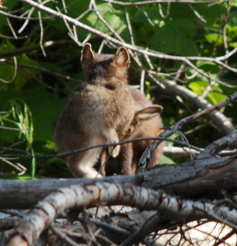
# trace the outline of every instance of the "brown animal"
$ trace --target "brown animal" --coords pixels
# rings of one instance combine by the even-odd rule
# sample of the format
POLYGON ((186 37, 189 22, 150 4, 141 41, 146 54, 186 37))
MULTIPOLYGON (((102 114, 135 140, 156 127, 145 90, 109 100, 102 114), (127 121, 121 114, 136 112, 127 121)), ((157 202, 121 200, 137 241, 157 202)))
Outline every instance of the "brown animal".
MULTIPOLYGON (((135 102, 136 112, 127 133, 124 137, 125 139, 129 139, 147 137, 158 137, 163 130, 163 125, 162 120, 160 116, 160 112, 162 111, 162 107, 157 105, 153 105, 151 101, 147 98, 138 90, 132 87, 129 87, 129 90, 135 102)), ((141 156, 144 151, 149 144, 153 142, 152 140, 144 140, 142 141, 121 145, 120 155, 116 158, 110 158, 105 150, 101 156, 101 172, 105 175, 111 175, 115 173, 120 174, 133 174, 137 172, 138 168, 138 163, 141 156)), ((163 148, 163 142, 153 153, 150 161, 148 167, 152 167, 159 163, 163 148)))
MULTIPOLYGON (((69 99, 57 123, 55 133, 55 141, 58 147, 59 152, 63 152, 91 146, 99 144, 112 143, 118 142, 121 139, 130 131, 130 126, 138 109, 128 85, 127 78, 127 72, 129 64, 129 54, 125 48, 119 48, 115 55, 100 55, 95 53, 92 49, 90 44, 86 44, 82 50, 81 61, 86 80, 78 88, 69 99)), ((85 177, 92 178, 101 176, 94 167, 101 155, 102 148, 97 148, 82 152, 78 152, 66 158, 67 164, 75 177, 85 177)), ((108 155, 115 158, 119 155, 121 147, 119 145, 108 148, 108 155)))
MULTIPOLYGON (((79 87, 69 99, 63 112, 57 123, 55 133, 55 141, 60 152, 68 151, 99 144, 119 142, 119 135, 126 131, 133 118, 134 113, 133 104, 133 99, 127 87, 127 71, 129 63, 129 56, 127 50, 123 48, 118 49, 116 55, 99 55, 93 52, 90 44, 86 44, 82 51, 81 61, 86 80, 79 87)), ((102 150, 101 148, 96 148, 90 150, 78 153, 71 156, 67 157, 67 163, 74 176, 79 177, 86 177, 91 178, 98 177, 101 175, 93 168, 100 155, 102 150)), ((109 154, 114 157, 118 156, 121 147, 118 145, 113 148, 109 148, 109 154)))

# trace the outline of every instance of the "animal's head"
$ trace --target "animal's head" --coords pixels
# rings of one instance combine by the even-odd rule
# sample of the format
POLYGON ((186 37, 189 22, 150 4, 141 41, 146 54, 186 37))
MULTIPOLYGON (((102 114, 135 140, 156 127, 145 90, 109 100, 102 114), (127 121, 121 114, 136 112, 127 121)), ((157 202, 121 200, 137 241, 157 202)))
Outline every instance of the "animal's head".
POLYGON ((148 121, 153 118, 156 117, 160 117, 160 115, 161 111, 162 113, 163 107, 159 105, 151 105, 135 112, 133 119, 130 125, 130 127, 126 135, 128 136, 126 137, 130 137, 134 134, 135 134, 137 129, 141 126, 143 122, 148 121))
POLYGON ((89 43, 86 43, 82 49, 81 60, 82 65, 86 79, 89 83, 99 84, 103 85, 104 84, 120 85, 127 84, 127 73, 129 65, 130 59, 127 49, 122 47, 118 48, 115 55, 99 54, 95 53, 89 43))

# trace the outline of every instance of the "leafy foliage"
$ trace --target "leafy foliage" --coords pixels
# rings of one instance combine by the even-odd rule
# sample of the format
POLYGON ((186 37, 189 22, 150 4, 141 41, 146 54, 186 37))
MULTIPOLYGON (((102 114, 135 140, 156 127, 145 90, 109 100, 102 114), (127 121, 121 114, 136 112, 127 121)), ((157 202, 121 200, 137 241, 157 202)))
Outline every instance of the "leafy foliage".
MULTIPOLYGON (((15 15, 30 16, 32 20, 21 18, 10 18, 5 15, 0 15, 0 33, 2 37, 0 43, 0 127, 1 145, 0 157, 16 149, 31 153, 32 158, 20 158, 20 162, 29 169, 26 174, 34 177, 42 173, 47 176, 47 169, 59 162, 54 158, 42 160, 34 157, 38 154, 52 154, 55 150, 53 139, 53 130, 66 97, 74 87, 78 85, 83 77, 80 67, 80 50, 66 33, 72 31, 64 21, 41 12, 42 22, 38 20, 39 12, 23 3, 16 1, 6 1, 5 11, 15 15), (42 48, 42 44, 47 41, 51 41, 49 47, 42 48), (9 38, 16 36, 20 38, 9 38)), ((131 34, 137 46, 148 48, 171 55, 182 56, 189 56, 212 57, 221 56, 233 48, 237 47, 237 1, 212 5, 204 4, 161 4, 125 7, 97 0, 96 10, 100 13, 100 18, 92 7, 88 5, 89 1, 70 0, 65 7, 63 3, 50 1, 45 5, 53 9, 58 9, 88 25, 102 32, 113 36, 111 29, 126 42, 131 43, 131 34)), ((196 67, 204 73, 198 73, 194 68, 186 66, 177 82, 187 88, 199 97, 206 93, 204 97, 209 103, 214 104, 218 103, 236 90, 236 72, 225 69, 214 62, 200 59, 194 62, 196 67), (221 79, 224 83, 218 83, 221 79)), ((155 102, 164 105, 165 109, 163 115, 166 126, 172 125, 179 119, 190 114, 193 109, 188 108, 186 102, 177 105, 177 101, 173 98, 162 94, 150 81, 146 86, 146 92, 155 102)), ((175 76, 171 76, 182 66, 180 61, 152 58, 151 61, 160 78, 173 80, 175 76)), ((192 126, 187 129, 187 135, 195 144, 201 146, 210 142, 210 135, 202 134, 192 126)), ((86 30, 74 28, 80 43, 88 36, 93 46, 99 48, 101 44, 101 38, 90 34, 86 30)), ((130 80, 138 84, 141 70, 134 61, 131 66, 130 80)), ((17 172, 4 162, 4 167, 0 170, 17 178, 17 172)), ((233 68, 237 68, 236 54, 227 61, 233 68)), ((234 106, 227 106, 226 111, 229 117, 235 114, 234 106)), ((204 122, 199 122, 202 126, 204 133, 210 131, 210 127, 204 122)), ((150 69, 146 59, 141 57, 144 69, 150 69)), ((163 158, 163 163, 174 163, 172 159, 167 156, 163 158)), ((102 51, 109 52, 115 52, 108 47, 102 51)), ((236 118, 232 123, 237 124, 236 118)))

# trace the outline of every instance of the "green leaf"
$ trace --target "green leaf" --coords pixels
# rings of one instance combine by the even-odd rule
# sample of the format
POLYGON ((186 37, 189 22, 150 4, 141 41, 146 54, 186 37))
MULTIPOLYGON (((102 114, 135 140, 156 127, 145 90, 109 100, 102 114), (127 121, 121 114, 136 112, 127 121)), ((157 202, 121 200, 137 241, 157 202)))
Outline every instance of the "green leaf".
POLYGON ((178 18, 180 19, 171 19, 165 22, 164 26, 160 27, 162 28, 157 28, 157 30, 151 40, 151 47, 163 52, 172 54, 185 56, 192 55, 198 55, 198 51, 194 40, 193 39, 192 35, 195 31, 195 27, 191 20, 187 23, 186 19, 182 18, 178 18))
MULTIPOLYGON (((10 65, 4 62, 0 62, 0 78, 7 81, 10 81, 14 75, 14 66, 12 65, 10 65)), ((3 42, 0 46, 0 55, 6 53, 6 51, 8 52, 12 52, 16 49, 15 48, 10 42, 3 42)), ((0 89, 2 88, 6 88, 6 86, 2 86, 2 83, 0 83, 0 89)))
POLYGON ((33 133, 34 129, 32 119, 32 115, 30 110, 27 105, 23 102, 19 100, 14 100, 10 102, 11 110, 12 113, 11 113, 16 125, 19 130, 20 135, 26 140, 27 144, 27 150, 31 150, 30 149, 33 143, 33 133))
POLYGON ((175 164, 175 162, 170 158, 165 155, 162 155, 159 165, 160 163, 161 165, 164 164, 175 164))
POLYGON ((198 81, 194 81, 190 83, 189 82, 189 87, 195 94, 199 95, 203 93, 205 89, 209 84, 207 81, 197 80, 198 81))
POLYGON ((216 33, 210 33, 206 35, 205 36, 206 40, 210 43, 215 43, 217 45, 222 45, 223 43, 223 35, 216 33))
POLYGON ((211 92, 209 93, 208 93, 207 97, 209 101, 213 104, 217 104, 226 99, 227 97, 228 96, 221 93, 215 92, 211 92))
POLYGON ((17 176, 16 179, 19 180, 31 180, 36 179, 31 177, 33 176, 27 175, 23 175, 25 176, 17 176))
MULTIPOLYGON (((83 13, 88 9, 88 1, 80 1, 80 3, 78 3, 78 0, 71 0, 66 3, 68 13, 66 13, 70 16, 75 18, 79 16, 83 13), (79 8, 78 6, 79 4, 79 8)), ((59 3, 60 3, 60 1, 56 2, 59 3)))
POLYGON ((56 149, 56 145, 54 141, 50 140, 46 140, 44 146, 45 149, 54 151, 56 149))
MULTIPOLYGON (((207 99, 210 103, 215 104, 219 103, 223 100, 227 98, 227 95, 224 94, 223 91, 219 85, 215 85, 214 87, 213 85, 211 90, 207 95, 207 99)), ((206 88, 209 84, 207 81, 197 80, 199 81, 194 81, 189 83, 189 87, 195 94, 200 95, 204 92, 206 88)))
MULTIPOLYGON (((97 5, 99 13, 112 28, 114 31, 120 34, 126 27, 124 17, 121 11, 114 8, 113 7, 112 5, 106 3, 102 3, 97 5)), ((94 11, 93 11, 86 17, 86 21, 92 26, 96 29, 97 29, 105 33, 110 33, 110 32, 106 26, 102 23, 94 11)))
POLYGON ((218 4, 211 6, 209 6, 205 4, 199 4, 197 5, 193 5, 193 8, 197 11, 199 15, 203 17, 204 20, 205 18, 206 23, 204 24, 205 26, 205 28, 207 28, 215 23, 220 17, 221 16, 226 14, 226 7, 225 9, 224 5, 218 4))
MULTIPOLYGON (((14 64, 13 59, 8 59, 13 63, 7 63, 1 62, 0 65, 0 78, 4 80, 9 82, 9 84, 6 84, 0 83, 0 90, 2 89, 6 89, 6 86, 13 86, 17 89, 21 89, 26 83, 33 80, 34 79, 39 79, 40 73, 36 70, 30 69, 25 66, 37 66, 38 64, 37 62, 31 59, 27 56, 24 54, 17 57, 17 62, 18 63, 14 64)), ((5 51, 12 52, 16 51, 16 49, 11 43, 7 42, 4 42, 0 47, 0 54, 2 53, 3 54, 7 52, 5 51)))
MULTIPOLYGON (((13 8, 17 6, 18 3, 19 5, 19 1, 15 0, 9 0, 11 1, 6 0, 8 1, 4 1, 4 8, 5 8, 7 9, 3 9, 8 12, 9 10, 9 13, 12 9, 13 11, 13 8)), ((0 29, 2 32, 4 25, 6 29, 8 29, 7 16, 6 16, 2 14, 0 14, 0 29)))
POLYGON ((236 7, 237 7, 237 0, 232 0, 231 2, 231 6, 236 7))
MULTIPOLYGON (((54 8, 52 9, 58 10, 55 8, 62 10, 62 13, 67 15, 73 18, 77 18, 79 16, 85 11, 88 9, 88 1, 80 1, 80 3, 79 4, 78 0, 72 0, 65 2, 66 4, 67 13, 64 12, 63 7, 62 1, 49 1, 51 2, 47 3, 47 7, 54 8)), ((56 35, 61 38, 65 36, 65 32, 66 34, 68 31, 64 21, 60 19, 56 18, 52 18, 48 23, 53 29, 51 33, 53 35, 52 39, 55 39, 55 35, 56 35)), ((84 37, 86 33, 87 32, 82 29, 80 29, 80 38, 82 38, 82 32, 84 37)), ((41 12, 44 16, 45 14, 44 12, 41 12)), ((49 16, 49 14, 47 14, 45 15, 49 16)))
POLYGON ((237 46, 237 42, 231 42, 229 46, 233 48, 236 48, 237 46))
MULTIPOLYGON (((227 25, 227 39, 229 43, 229 46, 234 47, 236 47, 237 31, 237 17, 234 25, 227 25)), ((237 15, 237 10, 236 13, 237 15)))
MULTIPOLYGON (((21 91, 15 90, 8 90, 8 93, 0 93, 1 102, 0 103, 0 111, 5 110, 9 107, 9 102, 14 99, 15 100, 19 99, 25 102, 31 110, 34 128, 34 141, 43 141, 52 140, 55 124, 60 112, 62 111, 62 100, 55 95, 50 93, 44 88, 40 87, 39 88, 35 88, 25 89, 21 91)), ((5 131, 7 136, 1 141, 9 140, 9 131, 5 131)), ((12 141, 16 140, 17 134, 13 132, 12 141)))
POLYGON ((218 65, 213 62, 209 61, 197 61, 196 65, 199 66, 197 67, 203 70, 207 73, 209 74, 213 74, 215 75, 219 73, 220 71, 220 67, 218 65))

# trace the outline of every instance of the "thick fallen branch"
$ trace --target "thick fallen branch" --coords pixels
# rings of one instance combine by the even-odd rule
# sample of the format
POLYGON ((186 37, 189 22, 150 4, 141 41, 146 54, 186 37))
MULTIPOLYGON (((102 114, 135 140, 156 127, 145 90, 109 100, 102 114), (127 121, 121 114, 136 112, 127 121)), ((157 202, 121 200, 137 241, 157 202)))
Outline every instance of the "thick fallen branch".
POLYGON ((133 185, 144 186, 154 189, 159 189, 161 188, 173 193, 188 197, 198 196, 203 195, 208 196, 207 191, 220 194, 220 189, 233 190, 237 190, 237 184, 232 181, 237 179, 237 158, 236 153, 228 156, 211 156, 219 152, 217 151, 223 150, 228 146, 237 145, 237 131, 235 131, 230 135, 217 140, 208 146, 204 151, 197 155, 195 160, 190 160, 178 165, 169 165, 159 166, 149 171, 143 172, 133 176, 118 176, 106 177, 99 179, 44 179, 27 181, 5 180, 0 180, 0 195, 1 199, 0 208, 29 208, 31 207, 46 196, 59 188, 75 184, 81 184, 81 185, 98 183, 103 182, 129 183, 133 185), (190 186, 190 190, 186 188, 190 186))
MULTIPOLYGON (((191 219, 210 218, 228 225, 233 228, 237 229, 235 225, 237 222, 237 212, 233 202, 228 202, 226 198, 219 202, 209 202, 204 198, 211 198, 215 195, 220 194, 223 198, 222 190, 237 191, 237 184, 232 181, 237 179, 237 154, 221 157, 216 155, 222 150, 229 146, 236 146, 237 142, 237 130, 230 135, 217 140, 208 146, 199 154, 195 160, 187 161, 181 165, 170 165, 159 167, 135 176, 118 176, 108 177, 101 179, 89 179, 70 180, 70 182, 79 182, 80 184, 62 188, 57 191, 50 194, 44 200, 39 202, 35 207, 28 215, 27 220, 23 220, 17 227, 10 236, 8 246, 29 246, 34 244, 38 239, 40 235, 55 219, 58 215, 63 214, 70 208, 81 208, 94 207, 108 205, 123 205, 135 207, 141 210, 147 210, 168 211, 168 213, 173 213, 172 220, 177 218, 177 223, 182 218, 184 223, 191 219), (184 200, 191 197, 202 198, 202 201, 184 200)), ((160 217, 156 217, 154 221, 150 220, 151 223, 146 224, 129 238, 124 241, 124 245, 129 245, 129 242, 133 242, 144 239, 151 232, 160 228, 156 224, 160 217), (135 236, 139 233, 141 238, 135 236)), ((37 194, 45 194, 50 192, 50 187, 46 187, 44 183, 45 190, 40 192, 40 187, 34 187, 34 201, 41 198, 37 194)), ((28 198, 31 191, 28 186, 28 198)), ((20 189, 17 186, 19 195, 20 189)), ((233 195, 231 199, 236 199, 233 195)), ((41 182, 39 181, 30 181, 33 182, 41 182)), ((18 198, 22 200, 24 197, 18 198)))
POLYGON ((237 145, 237 132, 236 130, 231 134, 215 141, 206 147, 204 151, 197 155, 195 160, 187 161, 181 165, 163 166, 165 167, 158 168, 153 172, 144 177, 147 182, 149 187, 155 188, 164 188, 181 195, 190 197, 195 196, 199 196, 208 191, 212 191, 214 193, 219 193, 220 189, 235 190, 237 186, 232 180, 236 179, 237 169, 237 155, 236 153, 231 156, 223 157, 213 155, 226 148, 237 145))
POLYGON ((139 184, 139 177, 135 176, 117 176, 113 177, 106 177, 102 179, 72 179, 74 178, 66 179, 49 179, 27 180, 0 180, 0 194, 1 200, 0 205, 0 209, 12 208, 19 209, 19 208, 24 209, 31 208, 39 201, 51 193, 59 189, 60 188, 65 187, 76 184, 81 185, 103 181, 114 182, 129 182, 132 184, 139 184))
POLYGON ((0 208, 30 208, 47 195, 61 187, 65 187, 70 185, 77 184, 82 185, 100 183, 105 181, 112 183, 116 182, 120 184, 125 183, 129 183, 133 185, 143 186, 155 189, 161 188, 172 193, 187 197, 207 197, 211 194, 207 192, 212 192, 212 195, 219 194, 221 189, 226 190, 237 190, 237 184, 232 181, 237 179, 237 162, 235 154, 235 156, 206 158, 205 159, 188 161, 180 165, 173 165, 161 166, 149 171, 133 176, 115 176, 98 179, 45 179, 26 181, 0 180, 0 195, 1 199, 0 208))
POLYGON ((146 188, 136 186, 129 184, 113 184, 106 182, 100 182, 100 183, 84 185, 75 185, 67 188, 63 188, 47 197, 42 201, 38 203, 36 207, 29 213, 27 221, 22 221, 14 231, 7 246, 27 246, 32 245, 36 242, 43 230, 47 228, 55 219, 59 215, 65 213, 68 209, 73 207, 82 208, 104 205, 126 205, 136 207, 142 210, 154 210, 165 209, 178 214, 184 218, 192 216, 199 218, 201 217, 199 216, 212 218, 225 223, 235 228, 235 224, 237 223, 237 212, 235 208, 222 205, 221 206, 216 203, 194 201, 188 200, 183 200, 179 198, 170 196, 161 191, 156 191, 146 188))

